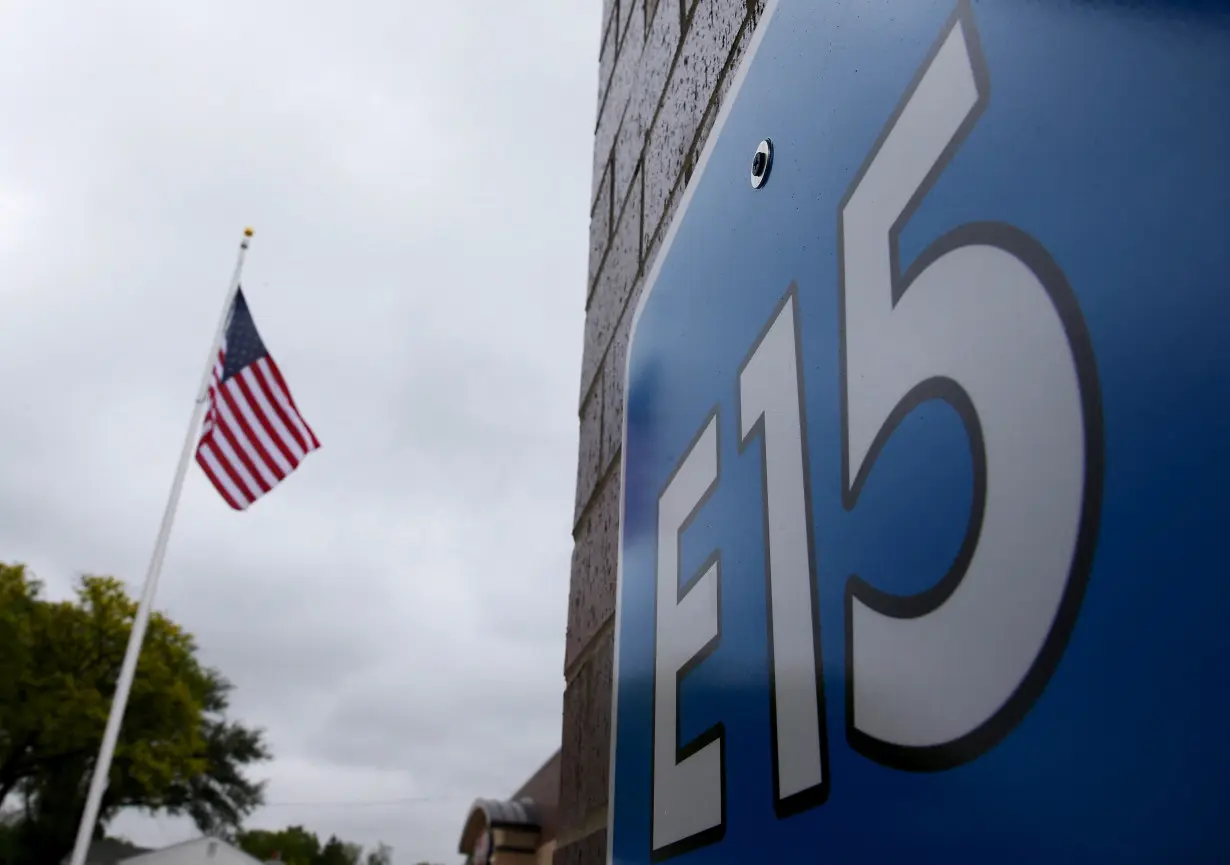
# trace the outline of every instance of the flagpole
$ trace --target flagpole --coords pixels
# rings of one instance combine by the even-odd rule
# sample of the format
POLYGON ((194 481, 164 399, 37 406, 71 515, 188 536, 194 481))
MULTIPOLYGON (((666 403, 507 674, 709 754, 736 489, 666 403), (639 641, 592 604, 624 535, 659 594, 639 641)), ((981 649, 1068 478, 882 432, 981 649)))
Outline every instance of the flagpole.
POLYGON ((197 394, 191 419, 160 527, 117 683, 115 693, 92 777, 71 860, 69 865, 83 865, 92 839, 127 703, 135 676, 137 664, 147 628, 168 542, 186 475, 193 453, 220 344, 239 285, 243 265, 253 229, 246 228, 241 242, 234 271, 197 394))

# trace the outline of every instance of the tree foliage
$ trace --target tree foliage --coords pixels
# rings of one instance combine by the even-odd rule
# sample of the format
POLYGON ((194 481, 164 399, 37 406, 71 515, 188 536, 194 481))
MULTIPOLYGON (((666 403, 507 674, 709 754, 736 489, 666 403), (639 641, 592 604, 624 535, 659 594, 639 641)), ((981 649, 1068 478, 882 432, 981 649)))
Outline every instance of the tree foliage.
POLYGON ((289 865, 315 865, 321 853, 321 846, 318 836, 297 825, 276 831, 257 829, 240 832, 236 838, 239 848, 262 861, 278 860, 289 865))
POLYGON ((333 835, 322 845, 317 835, 297 824, 278 831, 256 829, 240 832, 236 838, 238 847, 261 861, 277 860, 288 865, 365 865, 391 865, 391 848, 384 844, 379 845, 368 853, 366 860, 363 859, 363 849, 361 845, 345 842, 333 835))
POLYGON ((392 848, 381 841, 375 848, 368 852, 366 861, 366 865, 392 865, 392 848))
MULTIPOLYGON (((81 577, 73 600, 55 602, 43 598, 41 584, 20 565, 0 565, 0 804, 16 793, 24 809, 18 833, 27 858, 40 862, 58 861, 71 846, 110 707, 137 606, 118 579, 99 576, 81 577)), ((131 807, 191 817, 205 833, 233 831, 262 801, 262 786, 247 779, 244 769, 269 757, 262 733, 225 718, 231 686, 217 671, 200 664, 193 636, 157 612, 151 616, 103 800, 98 831, 121 809, 131 807)))

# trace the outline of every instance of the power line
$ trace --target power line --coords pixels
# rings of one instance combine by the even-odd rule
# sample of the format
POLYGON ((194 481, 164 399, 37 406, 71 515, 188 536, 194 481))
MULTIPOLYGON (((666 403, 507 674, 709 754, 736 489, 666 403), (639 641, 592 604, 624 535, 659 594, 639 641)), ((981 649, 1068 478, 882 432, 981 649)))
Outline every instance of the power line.
POLYGON ((266 808, 277 807, 359 807, 404 804, 423 804, 445 802, 470 801, 472 797, 466 797, 455 795, 447 796, 422 796, 367 800, 344 800, 324 801, 318 800, 286 801, 267 803, 260 807, 266 808))

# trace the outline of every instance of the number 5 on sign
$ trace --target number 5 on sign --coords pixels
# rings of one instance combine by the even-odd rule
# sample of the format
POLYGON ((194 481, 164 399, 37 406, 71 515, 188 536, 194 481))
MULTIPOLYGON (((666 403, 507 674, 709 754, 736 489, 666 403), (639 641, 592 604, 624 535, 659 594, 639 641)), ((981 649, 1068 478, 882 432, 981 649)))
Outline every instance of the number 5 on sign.
MULTIPOLYGON (((912 772, 949 768, 976 758, 1003 738, 1025 716, 1057 665, 1079 608, 1095 545, 1101 489, 1101 420, 1097 378, 1084 322, 1062 272, 1038 242, 1014 227, 997 223, 964 224, 937 240, 902 272, 897 236, 976 123, 989 98, 989 78, 969 7, 963 2, 905 94, 840 206, 839 224, 843 504, 853 510, 882 449, 903 419, 924 401, 949 402, 964 422, 974 469, 973 501, 966 535, 952 566, 930 589, 908 598, 886 594, 856 575, 848 580, 845 610, 847 738, 856 751, 882 764, 912 772)), ((792 286, 738 373, 740 450, 760 442, 769 621, 770 695, 775 805, 779 817, 824 802, 829 791, 815 558, 811 509, 798 310, 800 290, 792 286)), ((676 679, 713 649, 721 616, 718 554, 687 590, 678 592, 678 536, 719 482, 717 414, 709 418, 659 502, 653 850, 704 840, 723 824, 723 729, 683 750, 677 742, 676 679)))
POLYGON ((847 593, 848 737, 853 747, 880 763, 911 770, 942 769, 969 761, 999 741, 1027 713, 1056 666, 1081 601, 1096 534, 1101 468, 1100 406, 1089 340, 1076 303, 1060 269, 1036 241, 1013 227, 996 223, 966 224, 933 243, 904 274, 898 271, 897 235, 978 119, 989 98, 989 79, 968 5, 964 4, 890 121, 840 209, 844 505, 852 509, 881 449, 903 418, 926 399, 948 401, 964 421, 974 466, 974 497, 966 538, 951 569, 931 590, 906 598, 885 595, 863 580, 852 577, 847 593))

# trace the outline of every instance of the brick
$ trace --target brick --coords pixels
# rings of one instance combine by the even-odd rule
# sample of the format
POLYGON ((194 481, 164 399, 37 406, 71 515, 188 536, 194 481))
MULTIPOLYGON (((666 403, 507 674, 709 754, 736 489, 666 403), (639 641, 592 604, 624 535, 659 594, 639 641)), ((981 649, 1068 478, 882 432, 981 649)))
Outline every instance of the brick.
POLYGON ((610 131, 604 127, 606 99, 614 71, 617 57, 617 32, 616 21, 618 9, 612 5, 611 12, 604 20, 602 44, 600 52, 598 78, 597 111, 595 119, 595 148, 594 169, 592 179, 591 202, 596 202, 606 158, 600 155, 605 154, 609 146, 602 144, 602 139, 610 136, 610 131))
POLYGON ((635 285, 616 330, 606 356, 601 374, 603 398, 603 409, 602 440, 599 471, 604 473, 610 470, 611 463, 620 452, 622 444, 626 363, 631 324, 644 282, 643 278, 635 285))
MULTIPOLYGON (((717 93, 718 105, 724 100, 743 60, 755 31, 758 19, 755 15, 750 12, 737 36, 729 57, 725 72, 719 84, 717 93)), ((716 118, 716 105, 713 114, 716 118)))
MULTIPOLYGON (((594 142, 594 170, 599 172, 599 167, 608 159, 615 142, 634 90, 644 43, 644 15, 633 15, 619 49, 604 102, 601 107, 594 142)), ((615 187, 615 198, 619 199, 627 182, 626 178, 618 178, 615 187)), ((642 0, 628 0, 636 3, 638 9, 642 0)))
POLYGON ((644 26, 644 0, 619 0, 620 6, 619 20, 620 24, 620 50, 623 50, 624 38, 628 33, 630 25, 634 15, 640 19, 642 37, 644 26))
POLYGON ((649 23, 653 21, 657 8, 659 5, 659 0, 645 0, 645 18, 647 30, 649 26, 649 23))
POLYGON ((619 526, 619 511, 621 480, 618 472, 611 472, 606 476, 577 527, 572 562, 565 647, 565 670, 569 669, 614 612, 619 526))
POLYGON ((718 95, 709 105, 699 125, 694 141, 692 149, 684 164, 682 185, 685 187, 690 184, 699 162, 700 156, 709 135, 713 128, 719 110, 718 95))
POLYGON ((615 141, 613 151, 616 189, 628 183, 642 155, 649 130, 665 89, 669 74, 680 45, 681 25, 678 9, 674 2, 662 2, 656 4, 658 14, 649 13, 647 17, 649 23, 633 89, 635 96, 630 103, 615 141))
POLYGON ((583 405, 580 415, 579 448, 574 513, 574 526, 582 511, 589 502, 600 477, 601 471, 602 430, 601 426, 603 403, 601 389, 601 381, 595 391, 583 405))
POLYGON ((595 283, 603 258, 610 244, 613 218, 611 187, 612 167, 609 161, 599 184, 597 198, 593 206, 590 223, 590 243, 588 276, 586 290, 587 298, 595 283))
MULTIPOLYGON (((637 106, 646 98, 641 88, 641 71, 645 45, 646 33, 642 4, 643 0, 637 0, 637 13, 632 17, 620 49, 621 53, 612 83, 612 92, 625 102, 626 108, 622 115, 620 125, 610 143, 612 154, 619 143, 628 116, 638 110, 637 106)), ((613 180, 614 195, 617 201, 622 199, 631 181, 632 174, 626 157, 619 162, 613 180)), ((630 159, 633 167, 639 157, 639 152, 630 159)))
POLYGON ((568 684, 564 694, 559 813, 560 824, 566 828, 581 823, 587 813, 607 802, 608 790, 612 694, 613 634, 607 634, 568 684))
MULTIPOLYGON (((643 14, 637 14, 630 17, 619 44, 619 52, 612 75, 607 108, 622 116, 632 95, 645 40, 645 27, 643 14)), ((642 8, 642 0, 628 0, 629 7, 634 3, 638 13, 642 8)))
MULTIPOLYGON (((643 176, 638 166, 623 202, 620 220, 620 229, 612 239, 611 253, 632 265, 637 265, 636 270, 627 282, 630 283, 640 271, 639 266, 642 260, 642 229, 644 191, 643 176)), ((623 281, 615 283, 618 290, 627 290, 623 281)))
POLYGON ((607 830, 603 828, 565 846, 556 848, 553 855, 552 865, 607 865, 607 830))
MULTIPOLYGON (((603 23, 604 35, 607 23, 612 20, 612 15, 618 3, 618 0, 603 0, 602 7, 602 16, 601 20, 603 23)), ((605 50, 605 42, 603 47, 600 51, 600 56, 605 50)))
POLYGON ((634 283, 640 273, 642 230, 643 184, 634 182, 624 203, 610 248, 597 277, 588 307, 582 356, 581 403, 591 389, 602 360, 634 283))
POLYGON ((616 44, 617 38, 614 15, 604 18, 602 44, 599 61, 597 104, 598 108, 598 120, 600 120, 603 107, 613 74, 617 56, 616 44))
POLYGON ((663 104, 649 135, 645 160, 646 184, 645 220, 652 237, 657 231, 664 217, 667 202, 692 150, 696 134, 747 16, 746 0, 696 0, 688 24, 679 58, 674 67, 663 104))
POLYGON ((683 186, 681 177, 675 188, 671 189, 663 206, 663 211, 657 227, 651 231, 651 227, 647 221, 643 221, 644 269, 647 275, 652 269, 666 231, 681 199, 683 186))

